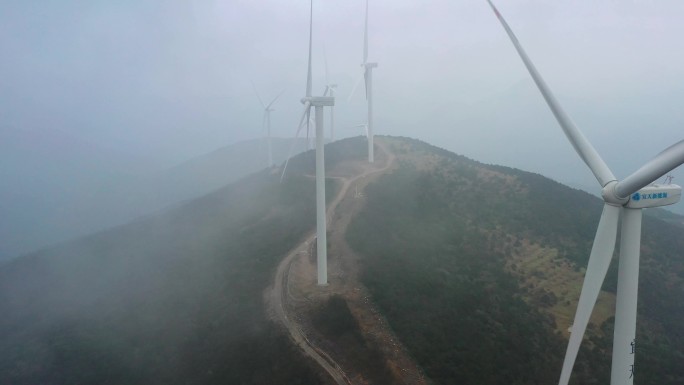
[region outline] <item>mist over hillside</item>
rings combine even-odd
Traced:
[[[2,132],[1,145],[0,179],[4,180],[0,187],[0,261],[74,238],[126,223],[137,218],[213,191],[241,177],[265,168],[267,164],[267,147],[264,139],[240,142],[194,158],[170,168],[161,169],[154,161],[134,154],[126,154],[105,148],[95,143],[83,141],[55,130],[8,130]],[[276,164],[284,162],[293,140],[275,138],[273,142],[273,159]],[[292,150],[294,155],[306,149],[305,142],[301,139]]]
[[[286,179],[281,183],[279,173],[265,169],[204,196],[134,222],[18,258],[0,266],[0,360],[0,384],[72,383],[113,384],[217,384],[222,383],[267,384],[319,384],[317,369],[299,355],[283,333],[267,318],[262,305],[262,294],[278,261],[314,224],[314,181],[305,175],[313,162],[312,151],[291,159]],[[349,156],[344,143],[330,151],[330,164]],[[364,147],[360,138],[355,141],[356,157]],[[329,181],[329,194],[335,193],[335,181]]]

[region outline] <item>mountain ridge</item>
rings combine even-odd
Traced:
[[[262,170],[214,192],[138,222],[23,257],[0,266],[0,313],[8,315],[0,320],[0,376],[0,382],[19,384],[46,381],[53,383],[226,383],[329,383],[329,379],[313,363],[301,357],[281,329],[268,320],[262,302],[263,292],[273,278],[277,264],[314,228],[313,151],[292,158],[283,184],[278,173]],[[363,208],[352,216],[344,238],[358,256],[360,282],[369,298],[340,298],[321,307],[349,314],[356,320],[332,329],[331,321],[307,313],[323,346],[360,346],[379,353],[371,359],[387,363],[395,346],[403,345],[433,383],[538,384],[556,381],[564,348],[565,313],[572,312],[600,210],[600,201],[589,194],[571,189],[542,176],[501,166],[486,165],[409,138],[378,137],[398,157],[393,167],[349,194]],[[682,354],[677,322],[684,313],[674,294],[684,290],[681,229],[654,218],[645,218],[638,337],[644,353],[640,354],[640,382],[674,384],[684,377],[677,363]],[[615,274],[613,265],[596,312],[576,368],[574,383],[603,383],[612,339],[609,295],[614,292]],[[334,177],[338,167],[365,160],[365,140],[361,136],[326,145],[327,192],[330,199],[339,188]],[[384,319],[399,340],[372,340],[364,332],[377,316]],[[356,303],[370,303],[374,316],[360,319]],[[334,265],[342,249],[331,243],[330,264]],[[351,338],[333,331],[346,329]],[[336,293],[324,292],[323,300]]]

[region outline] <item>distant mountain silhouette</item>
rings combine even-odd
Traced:
[[[0,140],[3,160],[0,171],[3,183],[0,189],[0,261],[44,247],[125,223],[175,204],[210,192],[253,172],[266,168],[266,145],[263,139],[246,141],[227,146],[162,171],[153,171],[156,167],[147,160],[103,148],[99,145],[78,139],[65,133],[49,131],[8,130]],[[276,138],[273,141],[273,160],[277,164],[284,162],[293,140]],[[294,148],[294,155],[305,150],[305,142],[301,139]]]

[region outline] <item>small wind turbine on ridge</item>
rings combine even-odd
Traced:
[[[378,64],[374,62],[368,62],[368,0],[366,0],[366,8],[364,34],[363,61],[361,65],[363,68],[363,74],[365,86],[367,105],[367,130],[368,152],[369,162],[374,163],[374,151],[373,142],[374,138],[373,129],[373,109],[372,86],[372,70],[378,66]],[[359,84],[361,78],[359,78],[352,91],[348,99],[350,100]]]
[[[368,124],[366,123],[362,124],[360,124],[353,127],[354,128],[364,128],[364,133],[367,139],[369,135],[369,133]]]
[[[505,30],[526,67],[574,149],[596,177],[602,189],[602,197],[605,203],[591,251],[583,285],[558,385],[567,385],[591,314],[610,264],[615,247],[619,222],[621,219],[621,234],[620,247],[611,375],[611,385],[632,385],[635,373],[637,303],[642,209],[673,204],[680,200],[682,188],[673,184],[659,185],[652,182],[684,163],[684,139],[664,150],[623,180],[618,181],[595,149],[564,111],[538,72],[508,25],[491,0],[487,0]]]
[[[297,138],[303,126],[304,120],[307,119],[307,126],[311,107],[315,107],[316,147],[316,186],[317,250],[317,275],[318,285],[322,286],[327,285],[327,250],[325,186],[324,141],[324,107],[328,106],[330,107],[334,106],[334,97],[328,96],[316,97],[312,96],[312,49],[313,1],[311,0],[310,5],[310,20],[308,58],[308,66],[306,92],[306,96],[300,100],[304,105],[304,110],[297,129],[294,141],[284,165],[281,177],[281,182],[283,180],[292,151]]]
[[[274,166],[272,154],[271,131],[271,122],[270,113],[275,110],[271,108],[274,103],[284,92],[284,90],[280,92],[277,96],[272,99],[271,102],[266,105],[261,98],[253,82],[252,83],[253,89],[260,103],[264,109],[264,113],[262,121],[262,125],[264,126],[266,132],[267,144],[267,166],[270,167]]]

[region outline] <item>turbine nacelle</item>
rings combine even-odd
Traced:
[[[654,184],[643,188],[635,192],[630,197],[622,198],[617,195],[616,188],[620,182],[612,181],[604,187],[601,194],[606,204],[614,206],[620,206],[637,209],[660,207],[675,204],[681,199],[682,188],[675,184]]]
[[[366,62],[368,63],[362,63],[361,66],[366,68],[367,69],[372,68],[376,68],[378,67],[378,63],[370,62]]]
[[[664,185],[660,184],[655,184],[641,189],[633,194],[625,205],[625,207],[637,209],[646,208],[660,207],[674,204],[680,201],[682,192],[682,188],[680,186],[673,184]]]
[[[305,97],[301,99],[301,103],[304,104],[308,104],[315,107],[318,106],[334,106],[334,97],[330,97],[324,96],[322,97]]]

